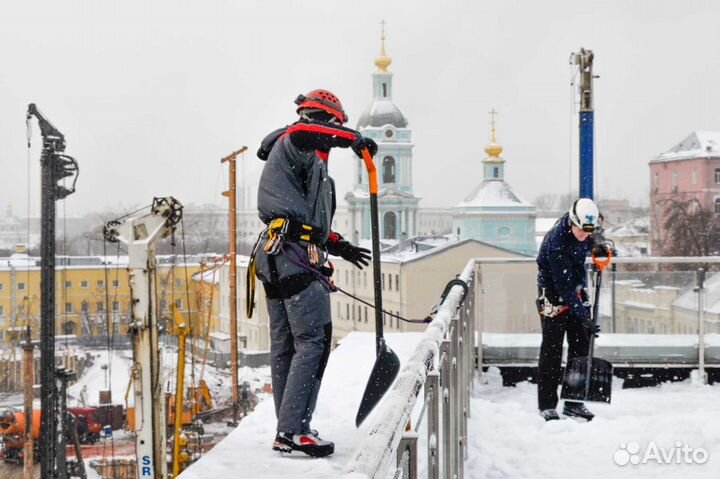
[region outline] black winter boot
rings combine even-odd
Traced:
[[[589,411],[584,405],[583,403],[568,401],[566,401],[564,405],[563,412],[564,416],[573,417],[584,419],[589,422],[594,418],[594,414]]]

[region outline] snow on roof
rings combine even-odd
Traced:
[[[713,314],[720,314],[720,273],[715,273],[708,276],[704,286],[706,290],[705,301],[705,312]],[[698,294],[692,288],[673,301],[673,306],[684,309],[694,311],[698,311]]]
[[[404,128],[408,126],[407,120],[396,105],[390,99],[376,99],[372,104],[369,109],[362,114],[358,122],[358,128],[369,127],[367,126],[377,127],[381,127],[388,124],[400,128]]]
[[[666,152],[658,156],[653,162],[673,161],[698,158],[713,157],[720,157],[720,132],[714,131],[695,131],[682,141]]]
[[[514,207],[535,208],[533,205],[519,198],[508,183],[502,180],[484,180],[461,202],[453,208],[497,207]]]
[[[239,426],[216,446],[180,475],[180,479],[210,479],[235,477],[239,471],[247,471],[247,477],[261,477],[268,479],[306,478],[327,479],[341,477],[343,468],[352,456],[354,446],[362,439],[367,432],[356,428],[354,418],[375,360],[375,333],[352,332],[341,340],[337,348],[331,353],[319,395],[312,426],[321,432],[323,438],[336,441],[337,447],[334,454],[324,459],[306,460],[297,454],[282,456],[271,450],[271,444],[276,432],[276,421],[274,405],[271,399],[259,403],[255,410],[241,421]],[[405,365],[424,333],[385,333],[387,344],[398,356]],[[417,401],[415,418],[422,406],[422,401]],[[382,401],[375,409],[382,407]],[[369,419],[364,425],[372,423]]]
[[[230,335],[226,333],[220,332],[211,332],[210,334],[209,332],[209,337],[222,341],[225,341],[230,340]]]

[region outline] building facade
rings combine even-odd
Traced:
[[[662,256],[671,245],[672,239],[665,231],[665,225],[668,202],[674,199],[679,200],[697,199],[703,208],[720,213],[720,132],[696,131],[666,152],[649,162],[651,183],[650,194],[651,242],[652,254]]]
[[[482,161],[483,171],[483,181],[461,202],[453,208],[453,233],[462,239],[474,239],[526,255],[534,255],[537,250],[535,238],[535,228],[536,210],[533,205],[519,198],[505,179],[505,160],[501,157],[502,147],[496,143],[495,126],[493,119],[491,143],[484,149],[488,156]]]
[[[413,165],[411,133],[407,120],[392,100],[393,86],[392,82],[393,74],[387,70],[392,61],[385,51],[385,36],[383,31],[381,54],[374,60],[378,70],[372,75],[373,83],[373,102],[360,118],[357,127],[362,134],[376,141],[378,148],[375,158],[379,183],[378,199],[380,236],[386,239],[396,239],[402,236],[414,236],[418,230],[418,210],[419,198],[414,196],[412,179]],[[362,159],[356,159],[354,187],[345,197],[348,204],[352,233],[363,239],[371,238],[371,222],[367,173]]]

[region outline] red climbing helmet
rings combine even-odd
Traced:
[[[294,103],[299,106],[296,111],[298,114],[304,109],[320,109],[332,115],[339,120],[341,124],[346,123],[348,119],[344,111],[340,100],[330,91],[321,89],[317,89],[310,92],[306,95],[299,94]]]

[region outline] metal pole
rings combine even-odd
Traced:
[[[238,373],[237,308],[237,230],[236,226],[237,210],[236,157],[248,149],[244,146],[221,160],[221,163],[229,162],[229,190],[222,193],[229,199],[229,250],[230,258],[229,265],[230,271],[229,275],[230,279],[229,287],[230,299],[230,340],[231,350],[232,414],[232,425],[236,426],[238,422]]]
[[[24,438],[24,454],[23,479],[33,479],[34,452],[33,431],[33,396],[34,374],[33,346],[31,339],[30,328],[28,324],[26,331],[26,340],[23,346],[23,384],[25,425]]]
[[[442,447],[441,452],[444,474],[444,478],[448,479],[452,478],[452,463],[451,456],[452,440],[451,433],[450,388],[450,381],[451,373],[450,369],[451,357],[451,341],[446,339],[442,341],[441,350],[441,377],[442,411],[443,424],[442,427]]]
[[[578,87],[580,98],[579,127],[579,150],[580,156],[579,179],[579,187],[580,197],[593,199],[594,165],[593,150],[594,118],[593,95],[593,63],[594,55],[592,51],[581,48],[579,52],[572,54],[571,61],[578,66],[580,79]]]
[[[173,455],[172,457],[173,465],[173,478],[177,477],[180,473],[180,437],[182,426],[183,409],[185,358],[186,339],[190,329],[173,304],[173,322],[172,333],[178,336],[178,354],[176,384],[174,407]]]
[[[417,445],[418,435],[414,432],[405,432],[402,437],[396,453],[398,468],[402,470],[402,475],[400,476],[404,479],[418,479],[417,468]],[[407,453],[407,466],[405,466],[403,458]]]
[[[43,149],[41,164],[42,187],[41,196],[41,321],[40,341],[41,361],[41,430],[40,435],[41,451],[40,455],[41,469],[41,477],[51,479],[56,477],[56,440],[57,435],[55,414],[56,406],[55,365],[55,221],[56,207],[55,188],[56,180],[54,162],[54,150],[46,144]]]
[[[616,264],[614,261],[611,265],[611,312],[612,328],[611,333],[617,333],[616,312],[616,268]]]
[[[704,286],[706,271],[702,268],[697,270],[697,286],[696,290],[698,293],[698,355],[699,375],[702,382],[706,384],[707,382],[705,367],[705,356],[704,333],[704,320],[705,298],[705,290]]]
[[[451,402],[450,407],[452,424],[451,428],[452,452],[451,459],[453,463],[453,474],[452,478],[462,479],[462,459],[461,448],[462,440],[460,432],[460,416],[462,411],[459,408],[460,404],[459,377],[459,369],[458,365],[459,351],[459,321],[456,317],[451,320],[451,365],[450,398]]]
[[[439,447],[438,443],[440,436],[440,407],[441,401],[440,397],[441,393],[440,388],[440,374],[435,370],[428,373],[425,385],[425,394],[426,402],[429,402],[427,413],[427,433],[428,455],[427,470],[428,468],[428,479],[439,479],[440,475],[440,467],[438,451]]]

